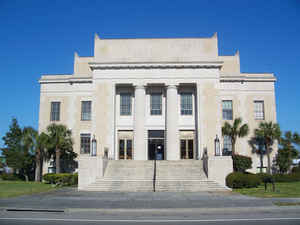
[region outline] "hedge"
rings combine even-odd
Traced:
[[[300,172],[296,172],[298,173],[282,174],[274,174],[273,177],[275,182],[295,182],[300,181]]]
[[[75,174],[65,173],[55,174],[50,173],[43,175],[43,179],[45,183],[58,185],[59,186],[64,186],[77,185],[78,183],[78,175],[76,172]]]
[[[231,188],[248,188],[257,187],[261,184],[261,180],[258,175],[253,174],[238,172],[232,172],[234,173],[230,173],[226,178],[226,185]]]
[[[18,176],[15,174],[11,173],[7,174],[9,173],[4,173],[0,175],[0,179],[10,181],[21,181],[22,179]]]
[[[248,169],[252,168],[252,161],[251,157],[250,157],[236,154],[232,156],[233,164],[234,171],[239,172],[244,172]]]
[[[294,173],[300,173],[300,166],[296,166],[298,167],[293,167],[291,172]]]

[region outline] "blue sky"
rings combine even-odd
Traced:
[[[0,91],[2,103],[0,110],[0,137],[4,136],[8,129],[12,117],[16,117],[22,126],[28,125],[38,128],[39,94],[39,88],[38,80],[42,74],[73,73],[73,52],[78,51],[80,56],[88,56],[93,54],[93,47],[94,33],[98,33],[101,38],[132,38],[155,37],[205,37],[212,36],[214,32],[218,32],[219,46],[219,54],[224,55],[233,55],[237,49],[241,53],[241,72],[273,72],[278,78],[276,85],[277,113],[278,121],[282,129],[300,132],[300,118],[299,114],[300,98],[300,43],[300,1],[296,0],[276,1],[246,1],[222,1],[213,0],[205,1],[175,0],[169,1],[159,0],[141,1],[143,0],[99,1],[90,0],[82,1],[30,1],[0,0]],[[0,146],[4,143],[0,140]]]

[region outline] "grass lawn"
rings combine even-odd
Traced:
[[[51,186],[50,184],[47,184],[32,182],[12,181],[0,181],[0,198],[14,197],[22,195],[38,193],[45,192],[56,189],[56,188]]]
[[[292,198],[296,197],[300,198],[300,182],[292,182],[290,183],[276,183],[275,186],[275,192],[272,191],[272,185],[268,183],[268,188],[266,192],[264,189],[264,185],[261,185],[257,188],[252,188],[234,189],[233,191],[241,194],[250,196],[259,197],[270,198],[275,197],[273,198],[280,197]]]

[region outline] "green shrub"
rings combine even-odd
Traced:
[[[295,182],[300,181],[300,173],[291,173],[289,174],[274,174],[273,177],[275,182]]]
[[[267,182],[267,183],[274,180],[274,177],[271,175],[267,173],[257,173],[256,175],[259,177],[261,182],[263,183]]]
[[[233,161],[233,165],[234,171],[239,172],[244,172],[248,169],[252,168],[252,161],[251,157],[241,155],[237,155],[237,154],[232,156]]]
[[[246,188],[259,187],[257,186],[261,183],[261,179],[255,174],[248,174],[240,172],[232,172],[234,173],[230,173],[226,178],[226,185],[231,188]]]
[[[0,175],[0,177],[2,180],[13,181],[18,181],[23,180],[19,178],[21,177],[19,177],[15,174],[10,173],[12,174],[10,174],[4,173]]]
[[[300,166],[296,166],[298,167],[293,167],[291,172],[294,173],[300,173]]]
[[[72,177],[72,183],[71,181],[72,185],[77,185],[78,183],[78,173],[74,173]]]
[[[45,174],[43,177],[44,182],[46,183],[53,184],[60,186],[67,186],[74,185],[78,184],[78,174],[61,173],[59,174]]]

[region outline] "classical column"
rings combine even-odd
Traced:
[[[180,160],[179,141],[178,120],[178,100],[177,87],[174,85],[170,85],[168,86],[167,87],[167,97],[166,118],[166,140],[167,160]]]
[[[134,113],[134,160],[146,160],[147,158],[144,131],[145,111],[145,87],[141,85],[137,85],[136,87],[135,85],[135,92]]]

